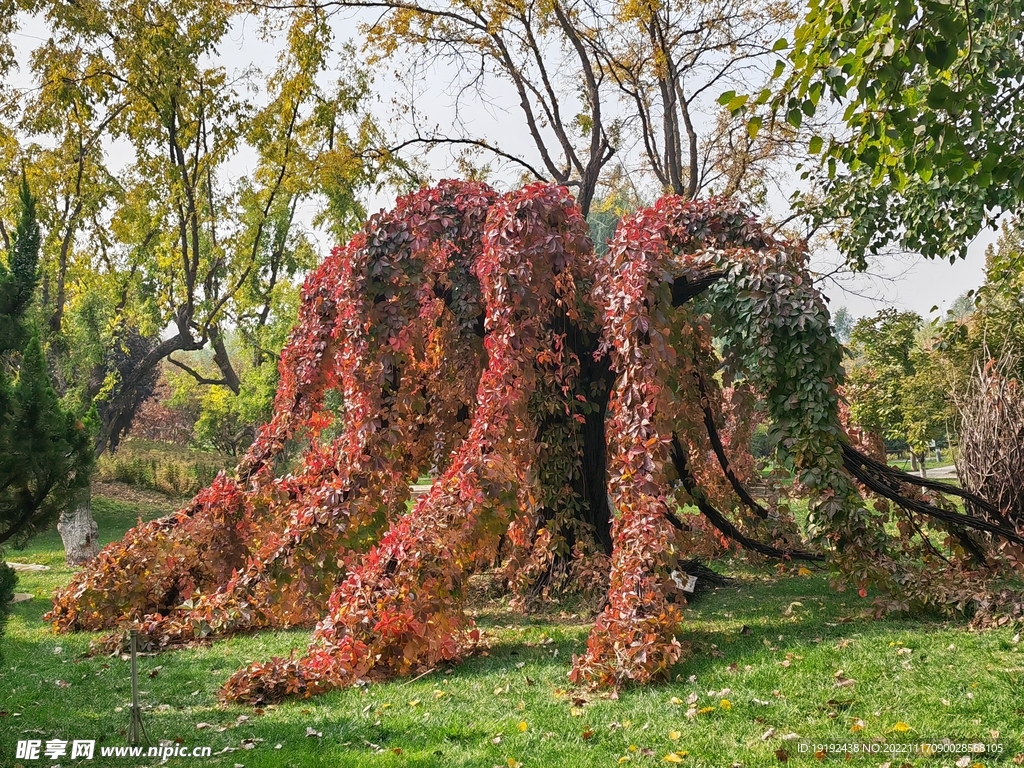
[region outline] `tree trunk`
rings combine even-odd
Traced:
[[[581,371],[589,382],[599,381],[602,385],[596,404],[597,410],[587,414],[583,430],[583,454],[581,483],[573,483],[574,489],[586,502],[584,520],[593,526],[596,542],[607,555],[611,555],[613,544],[611,529],[611,509],[609,504],[607,466],[607,443],[605,429],[608,403],[614,378],[607,360],[603,359],[596,363],[591,355],[581,356]]]
[[[86,488],[73,507],[61,513],[57,527],[63,542],[67,565],[81,565],[96,556],[99,551],[98,540],[98,529],[91,510],[91,491]]]
[[[581,472],[568,480],[573,492],[583,503],[578,517],[592,531],[593,541],[588,543],[604,554],[611,555],[613,547],[611,527],[612,509],[608,493],[606,419],[614,376],[607,356],[595,361],[594,354],[598,339],[568,323],[567,343],[579,359],[581,390],[587,392],[591,403],[595,406],[586,416],[580,434],[582,441]],[[531,593],[536,597],[569,567],[577,540],[575,531],[570,527],[563,527],[554,532],[565,538],[566,546],[563,552],[553,557],[547,571],[531,586]],[[543,509],[540,526],[547,526],[556,516],[556,510]]]
[[[918,457],[918,464],[920,468],[920,474],[922,478],[927,478],[926,462],[927,458],[927,451],[923,451]]]

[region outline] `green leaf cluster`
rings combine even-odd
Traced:
[[[931,339],[922,345],[920,337],[933,335],[933,330],[915,313],[887,309],[857,322],[851,334],[850,347],[854,357],[851,367],[848,393],[851,415],[857,424],[879,434],[889,441],[905,441],[918,454],[924,453],[932,441],[944,435],[952,417],[949,364]]]
[[[841,113],[841,129],[831,138],[818,166],[803,173],[825,189],[825,205],[813,211],[820,220],[840,221],[839,244],[853,265],[864,268],[866,255],[896,244],[930,258],[958,259],[966,254],[966,245],[984,226],[993,224],[1000,212],[1018,210],[1024,195],[1024,0],[984,0],[956,4],[943,0],[813,0],[796,33],[789,57],[790,71],[771,99],[776,114],[797,125],[803,115],[834,110]],[[825,148],[825,141],[813,141],[812,154]],[[809,207],[811,199],[797,197],[798,202]]]
[[[1024,382],[1024,258],[1024,222],[1017,218],[1006,222],[997,243],[989,248],[986,255],[986,280],[979,290],[970,292],[959,299],[944,328],[942,346],[943,351],[965,378],[971,375],[976,361],[984,362],[1004,355],[1017,359],[1016,377]]]

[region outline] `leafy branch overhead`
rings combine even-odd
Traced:
[[[781,39],[777,47],[788,52],[788,63],[780,59],[776,67],[777,89],[760,93],[755,101],[771,105],[774,118],[799,126],[807,116],[835,114],[840,117],[837,133],[813,137],[809,150],[821,154],[820,164],[803,175],[822,185],[826,202],[817,215],[839,221],[839,245],[852,263],[863,268],[866,256],[894,243],[928,257],[955,260],[966,255],[966,244],[1002,212],[1018,210],[1024,200],[1024,84],[1024,4],[1019,0],[973,0],[964,3],[939,0],[812,0],[791,44]],[[731,108],[740,108],[739,96],[730,99]]]

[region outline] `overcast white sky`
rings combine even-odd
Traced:
[[[997,233],[987,229],[969,246],[967,259],[956,263],[928,261],[919,257],[890,258],[878,262],[872,271],[875,275],[824,281],[819,285],[829,299],[832,311],[844,305],[856,317],[872,314],[882,308],[891,306],[914,311],[927,318],[941,314],[965,291],[979,287],[984,279],[984,253],[986,246],[995,240]],[[488,93],[492,104],[463,114],[488,140],[528,151],[532,147],[515,99],[496,89]],[[255,62],[269,69],[275,54],[275,44],[260,39],[257,23],[251,19],[235,26],[221,52],[224,65],[229,69],[241,69]],[[419,116],[423,128],[427,129],[451,119],[451,112],[445,108],[445,99],[425,85]],[[393,98],[408,99],[408,94],[396,90],[395,80],[383,69],[376,72],[376,103],[373,110],[384,117]],[[15,41],[26,52],[37,45],[48,34],[45,25],[37,19],[26,19]],[[454,174],[441,152],[431,157],[431,171],[437,179]],[[338,40],[356,36],[356,19],[338,19],[335,26]],[[837,260],[836,254],[818,254],[811,265],[818,272],[830,272]],[[368,210],[373,211],[393,204],[395,195],[385,193],[368,200]],[[235,162],[234,173],[241,176],[249,170],[244,155]],[[447,79],[443,71],[436,71],[429,77],[440,85]],[[318,239],[325,254],[332,244],[321,235]],[[423,111],[424,103],[433,111]],[[930,312],[937,304],[939,312]],[[307,215],[312,218],[312,205]]]

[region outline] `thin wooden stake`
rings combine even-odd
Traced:
[[[144,740],[147,746],[151,744],[142,721],[139,699],[137,665],[137,630],[133,628],[130,632],[130,658],[132,701],[130,708],[130,720],[128,732],[128,741],[131,746],[140,746]]]

